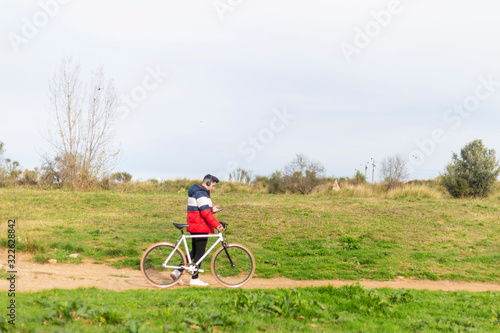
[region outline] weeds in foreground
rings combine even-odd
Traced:
[[[57,290],[23,294],[20,305],[24,315],[19,317],[16,326],[28,331],[42,327],[47,331],[68,330],[82,332],[106,332],[117,331],[124,332],[203,331],[242,332],[271,331],[361,331],[414,332],[417,328],[432,331],[494,331],[499,330],[500,296],[498,292],[451,292],[416,290],[365,289],[357,285],[346,285],[340,288],[327,287],[266,290],[191,289],[185,288],[170,290],[133,290],[118,292],[97,289]],[[6,299],[7,295],[0,295],[0,301]]]

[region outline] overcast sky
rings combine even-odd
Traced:
[[[324,164],[327,176],[351,176],[373,158],[378,163],[387,156],[400,154],[408,160],[412,178],[424,179],[436,177],[451,159],[452,154],[474,139],[480,139],[500,156],[500,84],[499,3],[489,0],[400,0],[315,1],[281,0],[254,1],[236,0],[153,1],[123,0],[3,0],[0,4],[0,140],[6,144],[6,155],[26,168],[41,166],[40,154],[48,149],[43,137],[49,122],[48,82],[65,55],[71,55],[80,62],[84,75],[102,65],[108,77],[114,80],[120,102],[116,124],[115,143],[122,151],[116,170],[129,172],[137,179],[199,178],[209,172],[225,178],[231,169],[238,166],[260,175],[268,175],[284,166],[299,153]]]

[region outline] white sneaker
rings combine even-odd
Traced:
[[[170,276],[174,281],[178,279],[178,277],[182,274],[179,270],[175,270],[170,273]],[[183,284],[182,280],[179,280],[179,284],[182,285],[183,285]]]
[[[209,285],[208,283],[204,282],[200,279],[199,278],[197,279],[191,279],[190,284],[190,286],[205,287]]]

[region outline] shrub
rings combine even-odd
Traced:
[[[443,184],[451,196],[458,198],[462,198],[468,196],[470,192],[468,184],[466,180],[462,178],[458,179],[458,180],[451,177],[443,177]]]
[[[35,170],[25,170],[22,174],[22,176],[19,181],[19,184],[27,186],[32,186],[38,184],[39,172],[37,168],[33,169]]]
[[[362,174],[360,170],[356,170],[356,172],[354,176],[350,181],[353,181],[357,183],[358,184],[363,184],[367,182],[366,177],[366,176]]]
[[[274,172],[269,179],[268,186],[268,192],[274,194],[279,194],[284,193],[286,192],[286,188],[284,179],[281,172],[279,171]]]
[[[114,173],[110,176],[110,180],[114,182],[123,183],[128,183],[131,181],[132,177],[132,175],[126,172],[116,172],[118,173]]]

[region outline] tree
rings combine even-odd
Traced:
[[[19,176],[22,172],[21,170],[20,163],[17,161],[13,161],[9,158],[8,158],[4,160],[5,162],[5,169],[7,172],[11,180],[17,180]]]
[[[5,151],[4,148],[4,143],[0,141],[0,182],[4,180],[6,178],[7,174],[7,172],[3,166],[3,155]]]
[[[389,187],[392,188],[396,186],[401,182],[406,180],[409,175],[406,164],[407,164],[407,160],[400,154],[395,154],[397,155],[386,157],[381,163],[381,175],[383,180],[388,183]]]
[[[229,174],[229,180],[247,184],[247,185],[251,183],[252,177],[252,172],[251,170],[247,170],[240,168],[238,168]]]
[[[452,160],[446,167],[444,175],[441,176],[441,182],[451,195],[455,197],[471,196],[476,197],[486,197],[491,194],[497,181],[500,171],[499,163],[496,159],[494,150],[486,148],[481,139],[477,139],[463,146],[460,152],[460,156],[453,152]]]
[[[356,170],[356,172],[353,178],[349,180],[355,181],[354,182],[363,184],[366,183],[366,176],[363,174],[362,174],[360,170]]]
[[[5,148],[5,144],[0,141],[0,183],[16,183],[19,177],[22,172],[20,164],[18,161],[13,161],[9,158],[4,158]]]
[[[305,195],[310,193],[316,186],[320,184],[324,173],[324,167],[318,162],[311,161],[304,154],[297,154],[294,160],[284,167],[282,174],[285,187],[289,189],[293,192],[298,192]]]
[[[50,97],[50,105],[53,123],[49,130],[47,139],[52,149],[51,153],[44,156],[45,161],[44,167],[63,187],[68,185],[76,189],[87,189],[108,173],[116,161],[118,152],[112,145],[113,132],[112,128],[116,109],[116,93],[113,83],[105,78],[103,68],[99,67],[91,76],[90,82],[86,84],[81,77],[80,65],[72,60],[70,56],[62,60],[60,67],[55,73],[49,85]]]

